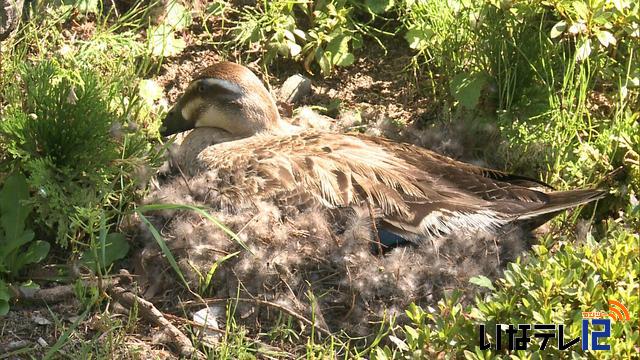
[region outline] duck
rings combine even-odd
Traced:
[[[209,66],[198,72],[163,120],[159,132],[164,137],[191,130],[180,146],[178,162],[187,176],[206,175],[206,186],[217,194],[216,206],[242,208],[266,201],[285,207],[330,211],[348,208],[368,209],[381,241],[386,246],[408,243],[418,245],[449,234],[472,234],[478,231],[497,231],[510,223],[535,229],[564,210],[597,200],[605,196],[606,191],[595,189],[579,189],[559,191],[536,179],[462,162],[415,145],[358,133],[339,133],[291,125],[280,116],[275,101],[258,76],[245,66],[230,62],[220,62]]]

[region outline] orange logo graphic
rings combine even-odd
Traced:
[[[608,302],[610,306],[608,313],[603,311],[594,311],[582,312],[582,317],[588,319],[594,319],[611,317],[613,320],[617,321],[630,320],[630,315],[628,310],[623,304],[618,301],[614,300],[609,300]]]
[[[624,320],[629,321],[630,317],[628,309],[621,303],[615,300],[609,300],[608,302],[610,306],[609,309],[609,315],[612,319],[616,321],[620,321]],[[619,307],[620,309],[616,308],[615,306]]]

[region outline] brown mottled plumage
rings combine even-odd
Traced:
[[[242,207],[263,200],[274,201],[281,206],[295,206],[299,208],[335,208],[371,206],[382,227],[408,240],[417,242],[448,233],[493,229],[513,221],[526,221],[535,226],[540,225],[558,211],[600,198],[605,194],[597,190],[554,191],[544,183],[531,179],[456,161],[417,146],[359,134],[340,134],[296,128],[280,119],[273,100],[258,78],[245,67],[231,63],[220,63],[207,68],[195,77],[192,83],[164,121],[163,136],[196,127],[181,146],[181,163],[184,171],[191,175],[207,173],[210,188],[220,194],[217,198],[226,207]]]

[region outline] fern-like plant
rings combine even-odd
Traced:
[[[111,163],[120,157],[118,145],[110,134],[113,122],[117,117],[110,109],[110,101],[113,96],[91,69],[67,70],[53,62],[43,62],[35,65],[24,65],[20,71],[23,91],[22,104],[14,104],[7,109],[4,120],[0,124],[0,133],[5,149],[18,163],[28,176],[28,182],[38,192],[32,201],[38,214],[37,221],[46,228],[55,229],[58,242],[65,247],[83,221],[74,221],[79,209],[98,209],[108,195],[111,184]]]

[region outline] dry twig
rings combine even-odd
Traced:
[[[75,285],[71,284],[61,285],[48,288],[40,289],[34,292],[27,292],[15,287],[11,287],[11,289],[17,299],[25,301],[41,301],[50,304],[64,301],[75,296]],[[97,287],[101,286],[104,289],[108,289],[120,283],[120,277],[115,277],[111,278],[104,278],[101,280],[83,280],[83,286],[88,287]]]
[[[111,296],[122,304],[131,307],[137,303],[139,313],[148,321],[160,327],[170,336],[173,343],[178,349],[181,356],[188,357],[205,358],[205,356],[193,347],[189,338],[166,318],[163,313],[156,308],[152,303],[119,286],[114,286],[108,291]]]

